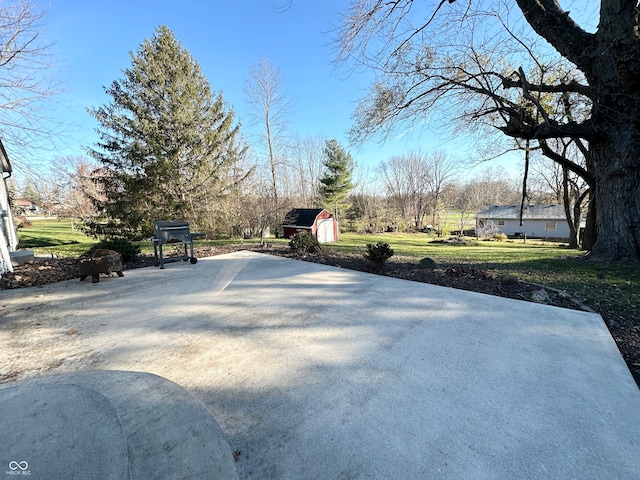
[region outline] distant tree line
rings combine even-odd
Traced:
[[[110,102],[89,110],[98,122],[99,141],[89,149],[90,158],[79,156],[58,159],[49,177],[31,180],[21,188],[51,213],[83,219],[87,232],[98,237],[150,238],[155,219],[184,219],[211,238],[278,234],[280,220],[293,207],[325,207],[337,217],[343,230],[370,232],[390,230],[409,231],[464,232],[477,210],[485,205],[516,204],[523,198],[519,184],[499,170],[485,169],[472,180],[461,180],[460,161],[442,152],[408,152],[381,162],[372,172],[363,172],[343,145],[333,139],[318,137],[299,138],[289,132],[287,118],[290,101],[282,92],[279,71],[264,58],[252,71],[244,89],[253,110],[253,123],[259,133],[251,142],[244,138],[231,106],[225,102],[221,93],[214,93],[198,64],[167,27],[162,26],[131,55],[131,66],[123,71],[123,76],[105,89]],[[558,172],[538,161],[538,185],[529,183],[527,202],[560,202],[564,193]]]
[[[166,27],[161,27],[131,55],[131,66],[105,90],[111,101],[90,110],[99,123],[99,141],[89,148],[92,160],[81,159],[91,174],[79,169],[72,173],[78,182],[64,185],[52,174],[44,175],[35,150],[54,150],[64,127],[47,117],[49,101],[59,91],[49,43],[41,33],[44,13],[38,11],[33,0],[10,0],[0,5],[1,81],[0,123],[4,143],[12,145],[14,166],[38,185],[21,185],[27,193],[40,196],[45,212],[84,215],[92,233],[142,238],[149,234],[153,218],[181,216],[212,235],[252,235],[275,227],[290,206],[327,206],[354,228],[363,218],[373,220],[383,214],[411,229],[437,225],[440,210],[455,197],[461,225],[476,197],[471,180],[455,196],[456,177],[439,174],[434,152],[410,153],[380,163],[374,190],[364,182],[372,178],[345,154],[338,173],[330,158],[331,139],[297,137],[289,131],[287,113],[292,101],[282,92],[279,72],[266,58],[253,67],[245,91],[253,109],[253,126],[261,126],[257,138],[245,138],[232,108],[210,86],[197,63]],[[350,141],[354,144],[374,136],[387,138],[399,129],[425,124],[453,126],[475,138],[478,159],[491,159],[509,150],[522,151],[524,175],[518,187],[521,212],[542,187],[563,205],[571,230],[571,246],[576,246],[582,218],[587,217],[583,245],[594,261],[640,262],[639,131],[638,124],[640,57],[638,2],[599,1],[573,16],[554,0],[517,0],[513,6],[507,2],[437,2],[350,0],[335,32],[336,62],[375,73],[370,90],[356,107]],[[369,216],[366,199],[386,202]],[[576,20],[598,16],[598,25],[582,27]],[[432,170],[423,173],[425,160]],[[403,178],[392,177],[403,169]]]

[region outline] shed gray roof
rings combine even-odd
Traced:
[[[556,220],[565,220],[566,217],[563,205],[557,204],[552,204],[548,205],[535,205],[525,206],[523,213],[523,219]],[[508,206],[491,206],[479,210],[477,217],[484,219],[520,219],[520,205],[510,205]]]
[[[281,225],[288,226],[312,227],[317,217],[324,209],[322,208],[302,208],[298,209],[294,209],[288,212],[283,221]]]

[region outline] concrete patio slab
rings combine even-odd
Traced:
[[[79,478],[107,480],[181,478],[208,480],[212,478],[238,479],[232,453],[222,431],[206,408],[186,390],[172,382],[149,373],[88,370],[19,381],[0,388],[0,420],[4,445],[0,453],[0,464],[7,466],[7,475],[21,475],[51,479]]]
[[[143,371],[162,376],[189,390],[214,415],[237,459],[236,466],[240,479],[387,479],[392,478],[485,479],[632,479],[640,476],[640,393],[599,315],[494,297],[247,252],[200,259],[197,264],[171,263],[162,271],[152,268],[128,271],[124,278],[104,278],[97,284],[72,281],[30,290],[0,293],[0,378],[9,386],[22,379],[55,373],[94,369]]]

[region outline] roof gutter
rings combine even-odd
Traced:
[[[12,167],[8,157],[8,155],[1,140],[0,141],[0,162],[2,169],[3,178],[7,178],[11,177],[12,173]],[[8,173],[8,175],[4,177],[4,173]]]

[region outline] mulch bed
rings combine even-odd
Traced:
[[[438,268],[424,268],[412,262],[395,257],[388,262],[384,269],[380,270],[360,255],[333,252],[329,255],[309,255],[300,257],[292,253],[288,247],[279,245],[263,247],[257,244],[217,246],[196,248],[194,252],[196,257],[200,258],[243,250],[249,250],[349,269],[398,278],[520,300],[531,301],[567,308],[593,311],[567,293],[539,285],[522,282],[509,275],[501,275],[465,266],[444,269]],[[79,278],[79,273],[76,260],[61,258],[41,258],[17,267],[12,272],[4,274],[0,281],[0,290],[30,287]],[[637,383],[640,387],[640,312],[598,310],[608,327]],[[150,266],[154,264],[152,255],[140,255],[137,261],[125,265],[125,270]]]

